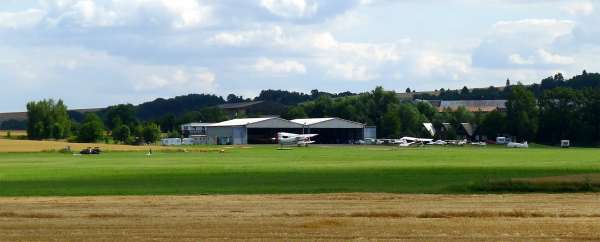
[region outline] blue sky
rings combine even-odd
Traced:
[[[3,91],[0,112],[22,111],[27,101],[45,98],[62,98],[72,108],[98,107],[127,102],[136,104],[159,97],[169,97],[191,93],[239,94],[252,98],[262,89],[283,89],[308,92],[313,89],[335,92],[347,90],[357,92],[370,90],[380,84],[387,89],[401,91],[408,87],[418,90],[472,86],[503,85],[507,78],[529,84],[560,71],[570,77],[585,69],[591,72],[600,71],[600,26],[600,1],[580,0],[532,0],[528,1],[502,0],[226,0],[3,0],[0,10],[0,85]]]

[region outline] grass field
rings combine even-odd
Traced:
[[[509,149],[497,147],[433,148],[416,148],[402,149],[380,146],[316,146],[282,151],[273,146],[252,146],[248,147],[223,147],[226,152],[168,152],[164,153],[156,152],[151,156],[146,156],[144,151],[132,152],[111,152],[96,156],[76,156],[57,153],[0,153],[0,196],[101,195],[172,195],[195,194],[286,194],[352,192],[427,193],[473,193],[468,187],[483,180],[495,179],[528,178],[600,173],[600,149],[565,149],[547,148]]]

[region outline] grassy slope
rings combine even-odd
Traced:
[[[109,153],[98,156],[74,156],[54,153],[0,154],[0,196],[40,195],[192,194],[310,193],[331,192],[387,192],[410,193],[446,193],[465,192],[464,186],[485,178],[500,178],[529,177],[600,172],[600,149],[558,149],[536,148],[522,150],[499,148],[435,148],[387,150],[383,147],[312,147],[305,149],[299,148],[287,151],[276,151],[272,145],[259,147],[229,149],[224,153],[157,153],[147,158],[143,152]]]

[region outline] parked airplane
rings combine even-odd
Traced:
[[[433,141],[433,139],[416,138],[412,137],[402,137],[399,141],[399,145],[402,147],[406,147],[417,144],[422,144],[429,143]]]
[[[308,146],[308,144],[312,144],[316,141],[311,141],[311,137],[312,138],[318,135],[319,134],[297,134],[291,133],[279,132],[278,134],[277,132],[277,137],[272,139],[274,140],[281,145],[287,145]]]
[[[511,142],[507,144],[507,147],[510,148],[528,148],[529,146],[528,147],[528,142],[526,141],[523,143]]]

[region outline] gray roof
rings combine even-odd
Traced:
[[[348,120],[343,119],[335,117],[330,118],[317,118],[297,119],[291,120],[292,122],[313,128],[364,128],[365,124]]]
[[[245,108],[265,102],[263,101],[253,101],[251,102],[233,103],[224,104],[218,105],[219,108],[226,109],[236,109]]]

